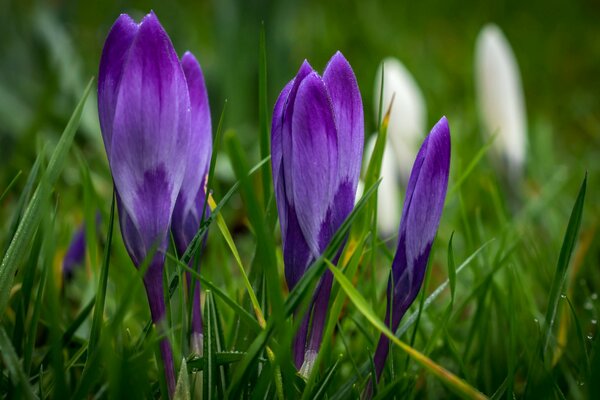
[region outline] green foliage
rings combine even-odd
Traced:
[[[224,2],[155,5],[156,11],[178,47],[194,49],[204,68],[216,127],[208,183],[211,211],[184,255],[168,250],[165,275],[168,321],[164,330],[152,326],[141,279],[147,266],[134,269],[121,239],[110,174],[102,147],[92,83],[86,84],[89,76],[95,75],[103,37],[119,12],[143,13],[146,6],[52,4],[46,6],[33,2],[8,4],[0,20],[7,29],[0,43],[4,55],[0,67],[0,156],[4,162],[0,175],[1,262],[0,267],[0,398],[167,398],[158,345],[163,336],[171,340],[178,377],[175,398],[267,398],[339,399],[359,398],[373,377],[373,350],[382,331],[394,342],[381,380],[373,392],[375,399],[464,397],[593,399],[600,397],[600,346],[598,338],[600,275],[598,268],[599,179],[597,96],[598,49],[594,41],[580,39],[599,31],[588,5],[564,8],[558,32],[540,32],[536,18],[554,18],[543,1],[492,9],[475,4],[405,4],[353,1],[313,2],[305,6]],[[366,133],[377,132],[377,143],[363,176],[367,190],[325,251],[291,292],[286,287],[270,164],[270,111],[279,91],[306,57],[318,70],[338,47],[352,63],[363,95]],[[376,230],[377,193],[387,129],[384,110],[372,110],[373,77],[379,61],[388,54],[400,56],[424,90],[431,122],[446,113],[452,126],[451,178],[445,209],[420,296],[393,333],[384,325],[386,286],[397,237],[382,240]],[[498,20],[510,38],[522,68],[530,124],[527,168],[517,202],[489,159],[493,140],[480,139],[472,85],[472,42],[483,21]],[[328,269],[335,274],[323,343],[310,376],[301,378],[292,363],[291,344],[304,312],[320,277]],[[60,272],[67,245],[80,222],[86,223],[86,263],[68,282]],[[203,296],[204,347],[201,355],[192,354],[189,343],[190,309],[188,302],[193,285],[200,285]],[[573,48],[568,61],[555,48]],[[460,10],[455,28],[447,19]],[[342,248],[337,266],[329,263]],[[189,273],[194,283],[188,286],[184,275]]]

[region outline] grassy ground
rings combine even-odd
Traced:
[[[353,226],[346,279],[340,278],[329,322],[331,331],[323,345],[320,367],[307,383],[295,375],[288,346],[295,328],[288,314],[305,303],[325,263],[319,263],[298,291],[289,294],[285,286],[278,225],[269,198],[272,188],[262,177],[260,149],[261,124],[268,120],[258,101],[260,91],[266,94],[268,115],[280,90],[306,57],[320,71],[333,52],[341,50],[354,68],[363,97],[367,134],[376,130],[372,99],[375,71],[382,57],[398,56],[414,75],[426,97],[429,125],[446,114],[452,129],[452,158],[448,196],[422,295],[401,323],[398,338],[428,358],[424,360],[395,346],[377,393],[382,398],[432,398],[466,396],[472,389],[493,397],[562,398],[599,398],[600,348],[597,341],[600,279],[599,208],[600,80],[596,77],[600,66],[600,7],[591,1],[477,3],[393,2],[389,4],[363,1],[247,2],[227,0],[201,3],[133,2],[127,4],[12,2],[3,5],[0,70],[0,221],[3,261],[0,270],[0,396],[10,398],[155,397],[165,393],[155,356],[158,340],[155,329],[148,329],[149,312],[141,280],[125,251],[117,224],[110,230],[112,185],[98,124],[95,81],[85,99],[86,84],[95,76],[104,39],[118,13],[127,12],[139,17],[154,8],[179,52],[194,50],[206,74],[214,128],[224,113],[212,186],[220,217],[211,223],[201,271],[207,323],[218,344],[203,360],[188,360],[187,371],[205,368],[203,391],[214,390],[214,396],[277,397],[280,388],[286,398],[357,398],[368,379],[371,357],[380,331],[375,322],[385,313],[385,288],[396,241],[380,242],[370,224]],[[521,199],[515,206],[488,156],[476,112],[473,76],[473,48],[480,27],[491,21],[501,25],[512,45],[521,69],[528,113],[530,142]],[[166,285],[173,285],[168,324],[178,371],[188,354],[186,334],[188,321],[179,262],[168,259]],[[86,265],[65,283],[59,270],[71,236],[82,221],[95,221],[96,209],[103,215],[99,227],[89,223]],[[266,31],[267,81],[259,83],[259,35],[262,20]],[[239,266],[245,270],[268,324],[260,327]],[[440,366],[467,382],[462,386],[439,375]],[[268,360],[267,345],[274,352],[277,369]],[[587,171],[586,198],[578,197]],[[355,213],[359,221],[372,217],[363,210]],[[105,297],[104,309],[91,307]],[[259,169],[247,179],[247,172],[258,165]]]

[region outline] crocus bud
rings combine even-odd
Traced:
[[[399,175],[398,162],[394,153],[390,146],[386,143],[383,154],[380,175],[382,180],[378,188],[377,197],[377,226],[380,236],[385,239],[393,235],[398,229],[400,218],[400,206]],[[365,148],[364,170],[366,170],[376,144],[377,136],[373,135],[369,140]],[[357,191],[357,201],[360,197],[358,191],[362,196],[362,182],[359,182],[359,188]]]
[[[510,45],[500,29],[495,25],[490,24],[485,26],[481,31],[477,39],[475,53],[475,66],[477,95],[479,110],[485,133],[490,136],[496,135],[493,145],[497,167],[502,171],[502,175],[513,182],[517,182],[522,178],[527,146],[527,125],[524,98],[520,75],[516,59]]]
[[[353,208],[363,151],[364,129],[362,102],[355,76],[349,64],[339,51],[330,60],[321,78],[305,60],[294,79],[286,85],[275,104],[272,126],[272,170],[282,237],[286,280],[290,290],[294,287],[313,261],[320,256],[341,224]],[[308,374],[321,343],[333,276],[327,271],[318,285],[311,305],[294,343],[294,355],[296,367]],[[312,332],[309,339],[307,334],[309,317],[312,313]]]
[[[106,40],[101,58],[98,83],[98,104],[101,129],[115,188],[122,236],[129,255],[136,267],[140,267],[145,261],[150,262],[144,280],[153,320],[160,329],[165,312],[165,305],[163,289],[163,269],[171,217],[186,169],[190,130],[190,101],[185,76],[169,37],[159,22],[155,14],[151,12],[138,25],[127,15],[121,15],[114,24]],[[175,385],[172,352],[166,337],[160,344],[169,391],[172,395]]]
[[[188,86],[191,106],[191,134],[189,144],[187,148],[187,167],[173,213],[172,230],[175,243],[179,255],[183,255],[189,245],[199,229],[202,217],[207,218],[210,214],[210,207],[205,208],[206,186],[212,149],[211,121],[208,97],[202,70],[197,60],[189,51],[182,56],[181,62]],[[192,298],[192,313],[190,345],[192,352],[201,355],[203,338],[202,321],[200,298],[200,284],[196,281]],[[187,276],[188,286],[191,287],[191,276],[188,272]]]
[[[67,251],[63,260],[63,265],[62,269],[64,282],[71,280],[76,270],[84,265],[86,252],[86,227],[85,223],[82,223],[75,232],[70,243]],[[100,212],[97,212],[95,219],[95,228],[98,233],[99,231],[99,227],[102,219]]]
[[[449,128],[447,120],[444,116],[433,128],[424,141],[417,155],[408,183],[400,224],[398,245],[392,266],[387,292],[387,306],[385,322],[395,333],[401,319],[418,294],[423,281],[430,252],[440,221],[446,194],[449,174],[451,145]],[[381,335],[374,357],[374,362],[378,380],[379,379],[389,350],[389,338]]]
[[[426,105],[421,90],[412,76],[402,63],[398,59],[389,57],[383,60],[378,69],[374,85],[375,119],[379,118],[382,69],[384,74],[382,103],[382,118],[390,105],[392,105],[388,127],[387,136],[394,151],[399,170],[400,177],[405,184],[408,180],[411,168],[420,144],[425,133],[426,115]]]
[[[85,261],[86,247],[85,228],[85,224],[81,224],[78,228],[73,237],[63,260],[62,271],[63,275],[63,279],[66,283],[71,280],[76,270],[83,265]]]

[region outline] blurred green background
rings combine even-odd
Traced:
[[[353,66],[362,91],[368,132],[374,130],[372,97],[375,71],[381,59],[389,55],[399,57],[413,74],[423,91],[428,105],[430,125],[444,113],[453,121],[466,121],[452,132],[455,139],[478,137],[474,115],[473,56],[474,41],[479,30],[486,22],[495,22],[503,29],[515,51],[522,73],[532,141],[549,141],[557,151],[555,162],[577,165],[591,158],[599,143],[600,43],[600,3],[596,1],[545,0],[480,2],[476,1],[390,1],[384,2],[357,0],[329,1],[238,1],[230,0],[171,2],[160,1],[102,2],[3,0],[0,15],[0,121],[0,155],[3,161],[2,178],[14,174],[16,168],[27,168],[34,159],[35,139],[40,135],[57,137],[89,77],[96,74],[104,38],[119,13],[126,12],[139,18],[153,8],[170,35],[178,52],[190,49],[198,56],[206,75],[214,120],[218,119],[225,99],[228,99],[227,126],[238,130],[249,147],[256,145],[257,107],[258,40],[261,21],[265,23],[268,51],[269,105],[273,104],[280,89],[295,73],[304,58],[308,59],[316,69],[321,69],[336,50],[341,50]],[[79,140],[82,144],[99,147],[100,137],[94,108],[90,101]]]

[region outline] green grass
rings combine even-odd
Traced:
[[[375,389],[373,398],[557,398],[590,399],[599,397],[600,349],[597,338],[600,302],[598,177],[600,170],[597,154],[600,120],[590,111],[598,108],[597,85],[589,71],[597,70],[597,46],[583,37],[584,26],[598,32],[585,5],[565,11],[563,34],[549,33],[546,42],[532,19],[546,4],[508,5],[494,14],[474,4],[460,8],[460,30],[450,27],[448,6],[345,3],[325,5],[312,0],[307,5],[254,7],[240,3],[155,5],[178,50],[188,46],[198,54],[206,73],[214,121],[218,121],[208,180],[214,206],[187,252],[180,256],[170,247],[164,276],[169,307],[166,330],[153,327],[141,279],[145,268],[134,268],[123,245],[113,198],[113,187],[99,132],[93,82],[102,41],[118,11],[145,12],[149,6],[136,4],[119,9],[65,5],[60,9],[16,3],[6,7],[14,20],[0,19],[8,28],[0,46],[6,56],[0,63],[0,155],[3,159],[0,180],[0,398],[165,398],[167,393],[157,344],[164,334],[172,343],[178,379],[176,398],[184,399],[198,389],[205,398],[359,398],[371,378],[373,349],[382,331],[394,341],[381,382]],[[270,112],[279,91],[306,56],[318,70],[338,47],[355,68],[363,96],[367,134],[377,131],[379,139],[364,175],[367,190],[324,254],[291,292],[284,283],[282,248],[270,170]],[[430,122],[448,114],[452,136],[452,156],[448,196],[422,291],[394,333],[384,325],[386,285],[397,238],[382,242],[375,229],[376,195],[386,126],[376,126],[372,101],[373,76],[380,59],[390,54],[401,56],[425,90]],[[520,202],[516,204],[487,154],[492,142],[481,138],[473,96],[471,56],[475,33],[490,18],[502,23],[522,66],[528,112],[530,146]],[[323,344],[309,378],[296,374],[290,349],[299,321],[291,317],[295,310],[306,310],[318,278],[329,268],[335,275]],[[205,330],[203,357],[192,356],[187,338],[191,319],[184,273],[188,271],[202,288]],[[68,283],[59,271],[71,237],[81,222],[86,222],[86,263]],[[208,235],[199,273],[187,266],[200,249],[203,236]],[[555,47],[573,45],[572,62],[545,46]],[[337,266],[330,263],[340,246],[345,248]]]

